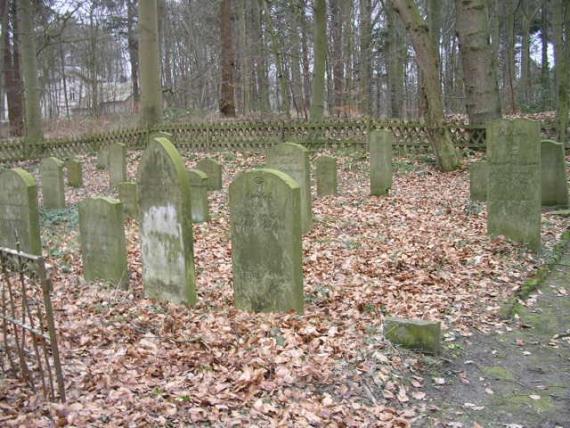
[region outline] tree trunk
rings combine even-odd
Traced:
[[[456,28],[460,47],[463,69],[466,100],[466,109],[471,125],[482,125],[487,122],[501,117],[500,101],[496,73],[496,66],[489,41],[488,13],[486,0],[455,0],[456,10]]]
[[[8,115],[10,127],[10,136],[21,136],[24,128],[23,112],[22,83],[20,73],[20,65],[18,47],[18,40],[16,27],[17,19],[17,11],[15,1],[6,6],[9,16],[8,23],[11,24],[6,27],[6,31],[3,31],[4,57],[4,81],[7,101],[8,103]],[[12,43],[10,43],[10,27],[12,31]]]
[[[541,28],[540,32],[541,40],[541,84],[542,88],[541,105],[541,110],[547,110],[551,105],[551,95],[549,70],[548,47],[549,40],[548,37],[549,24],[548,17],[548,9],[545,3],[543,4],[541,14]]]
[[[402,118],[403,89],[404,74],[403,65],[402,54],[406,49],[406,45],[401,34],[401,24],[398,17],[394,12],[392,8],[387,8],[386,13],[387,29],[388,33],[387,42],[387,50],[388,54],[387,59],[388,86],[389,94],[389,115],[393,118]]]
[[[309,62],[309,49],[307,40],[308,38],[309,30],[305,13],[305,4],[306,0],[301,0],[302,4],[301,23],[302,34],[301,36],[303,79],[303,90],[305,103],[304,107],[306,119],[310,109],[311,91],[310,60]]]
[[[371,0],[360,0],[360,55],[359,84],[360,106],[360,112],[365,115],[370,115],[370,93],[371,59]]]
[[[456,169],[459,165],[459,161],[448,131],[443,127],[444,117],[441,88],[439,80],[439,65],[432,37],[426,24],[420,15],[414,0],[390,0],[391,5],[401,18],[407,30],[415,50],[418,66],[422,70],[424,91],[426,95],[427,119],[428,126],[432,127],[431,140],[440,168],[444,171],[450,171]]]
[[[561,35],[565,43],[561,46],[560,59],[560,63],[556,67],[560,67],[559,72],[559,97],[558,120],[558,125],[559,141],[566,142],[568,137],[567,132],[569,118],[570,104],[570,5],[566,4],[560,7],[561,16],[563,16],[563,29]]]
[[[221,68],[220,95],[219,108],[222,115],[226,117],[236,117],[234,89],[235,55],[233,41],[233,33],[232,0],[222,0],[220,7],[220,24],[221,46]]]
[[[553,52],[555,68],[554,69],[554,85],[553,89],[554,97],[554,104],[558,109],[559,102],[558,97],[559,93],[560,71],[560,64],[563,57],[563,51],[564,47],[563,38],[563,0],[552,0],[553,4],[552,8],[553,12],[552,17],[553,39]]]
[[[19,12],[19,21],[20,43],[22,62],[22,71],[24,78],[25,125],[25,138],[30,143],[35,143],[43,139],[42,126],[42,119],[40,103],[40,95],[41,89],[38,81],[36,54],[34,39],[34,34],[33,13],[31,0],[18,0]]]
[[[139,55],[141,98],[141,126],[151,128],[160,122],[162,118],[162,98],[160,69],[160,57],[158,39],[158,9],[157,0],[139,0]]]
[[[327,49],[326,28],[326,0],[315,0],[315,5],[314,14],[315,18],[314,35],[314,73],[312,83],[312,96],[310,112],[310,116],[311,120],[318,120],[322,118],[324,114],[325,88],[325,80],[326,58]]]
[[[130,69],[132,86],[133,108],[133,112],[138,112],[138,104],[140,100],[139,85],[138,77],[139,73],[138,52],[138,41],[136,37],[136,6],[137,0],[127,0],[127,40]]]
[[[331,57],[332,63],[333,87],[334,101],[334,109],[335,115],[339,116],[343,111],[343,88],[344,78],[343,49],[343,22],[341,14],[341,8],[338,0],[330,0],[332,23],[331,33],[332,37],[332,53]]]
[[[515,22],[514,15],[513,0],[504,0],[503,5],[504,9],[506,38],[505,59],[506,66],[505,71],[506,76],[505,77],[510,107],[510,113],[513,114],[517,111],[517,106],[515,94],[515,67],[516,69],[515,60],[515,27],[514,29]]]

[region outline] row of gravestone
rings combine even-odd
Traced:
[[[253,311],[303,311],[303,286],[301,238],[303,231],[308,231],[312,223],[308,151],[302,146],[292,143],[282,143],[268,152],[266,167],[243,172],[232,183],[229,190],[235,303],[238,308]],[[192,220],[197,191],[193,180],[199,181],[202,189],[209,176],[198,170],[188,173],[177,150],[167,138],[159,136],[153,139],[145,151],[138,172],[138,183],[121,182],[117,184],[120,197],[139,216],[145,293],[148,297],[179,303],[194,304],[196,300],[193,257]],[[126,288],[128,284],[127,254],[123,218],[123,203],[110,198],[98,197],[82,201],[79,206],[80,236],[85,278],[89,280],[104,279]],[[41,254],[36,183],[31,175],[19,168],[1,173],[0,183],[5,191],[0,192],[0,228],[20,231],[16,236],[6,233],[1,245],[13,246],[15,238],[20,242],[22,250]],[[371,132],[371,194],[386,194],[391,186],[392,137],[387,131]],[[317,186],[319,195],[336,193],[336,159],[323,156],[317,160]],[[214,160],[198,165],[217,178],[210,188],[221,188],[221,167]],[[125,153],[122,149],[115,153],[115,162],[125,173],[121,178],[126,178]],[[21,220],[18,225],[11,220],[16,216]],[[55,180],[62,186],[62,175]]]
[[[496,121],[487,127],[487,159],[473,163],[470,167],[470,197],[472,201],[487,202],[488,206],[487,228],[490,235],[503,235],[513,240],[525,243],[533,250],[540,250],[541,206],[568,207],[569,199],[564,144],[549,140],[539,140],[539,122],[520,119],[512,121]]]

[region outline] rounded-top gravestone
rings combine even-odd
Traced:
[[[42,160],[40,164],[41,187],[43,199],[43,206],[47,209],[64,209],[65,207],[64,165],[64,162],[54,157],[50,157]]]

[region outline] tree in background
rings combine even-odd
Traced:
[[[160,58],[158,34],[158,9],[157,0],[139,0],[139,55],[141,98],[141,125],[147,127],[152,127],[161,121],[162,117],[162,97],[160,68]]]
[[[464,82],[466,100],[465,104],[470,124],[475,125],[484,125],[487,121],[501,118],[501,110],[496,73],[496,67],[489,39],[488,11],[486,0],[455,0],[456,12],[456,26],[463,68]]]
[[[426,99],[427,114],[426,121],[432,129],[431,136],[431,142],[440,167],[444,171],[452,171],[460,165],[455,148],[452,142],[448,131],[443,127],[444,117],[442,94],[439,77],[439,63],[435,45],[428,27],[420,15],[414,0],[390,0],[390,3],[404,24],[412,42],[416,55],[416,60],[423,75],[422,83]]]
[[[219,25],[220,30],[221,52],[220,98],[219,103],[219,108],[222,115],[226,117],[236,117],[234,85],[235,61],[235,56],[233,34],[233,21],[232,0],[222,0],[220,4]]]
[[[40,104],[40,92],[41,90],[38,78],[38,68],[37,68],[33,16],[31,0],[18,0],[18,12],[20,36],[20,46],[22,62],[21,64],[24,81],[25,125],[25,137],[28,142],[34,143],[43,139],[42,126],[42,118]]]
[[[326,0],[315,0],[314,14],[315,18],[314,29],[314,68],[312,84],[312,95],[310,111],[310,116],[311,120],[318,120],[323,117],[325,108],[325,81],[326,59],[327,45],[326,22]]]
[[[556,65],[558,77],[558,101],[557,122],[558,127],[559,141],[567,142],[567,132],[570,108],[570,6],[567,1],[558,0],[557,3],[555,13],[558,13],[559,17],[557,23],[558,41],[556,61]]]

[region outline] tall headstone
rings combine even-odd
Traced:
[[[139,201],[143,270],[145,296],[175,303],[195,304],[196,300],[195,280],[189,180],[182,158],[170,141],[163,137],[156,137],[148,144],[138,169]]]
[[[529,120],[517,119],[512,121],[502,120],[495,121],[488,125],[486,132],[487,140],[487,154],[489,165],[488,198],[488,233],[492,236],[503,235],[513,240],[526,243],[531,249],[538,250],[540,246],[541,195],[539,123]]]
[[[107,169],[109,165],[109,156],[110,152],[109,150],[109,146],[101,146],[97,154],[96,168],[99,169]]]
[[[127,154],[126,145],[118,143],[110,145],[109,152],[109,168],[110,182],[112,187],[116,187],[119,183],[127,181],[127,167],[126,158]]]
[[[82,174],[82,164],[78,160],[72,159],[68,159],[65,163],[67,174],[67,182],[69,186],[77,188],[82,187],[83,183]]]
[[[123,206],[123,212],[127,217],[138,218],[139,214],[139,207],[138,188],[137,183],[133,182],[120,182],[117,187],[120,200]]]
[[[254,169],[240,174],[232,183],[229,190],[231,227],[234,297],[236,307],[245,311],[260,312],[285,312],[293,309],[299,313],[303,313],[303,285],[300,187],[296,181],[282,172],[272,169]]]
[[[481,160],[473,163],[469,166],[470,182],[470,199],[473,201],[484,202],[487,200],[488,178],[488,165],[487,161]]]
[[[79,227],[84,276],[87,281],[100,280],[109,282],[122,289],[128,289],[128,273],[127,252],[125,234],[123,223],[123,209],[120,201],[105,197],[96,197],[83,200],[79,205]]]
[[[64,163],[60,160],[53,157],[49,157],[42,160],[40,164],[41,187],[43,198],[43,206],[47,209],[65,209]]]
[[[370,194],[376,196],[387,195],[392,185],[393,134],[389,131],[381,130],[370,131],[368,139],[370,155]]]
[[[207,188],[208,184],[208,178],[207,174],[200,170],[196,169],[190,169],[188,172],[190,183],[190,197],[191,201],[192,223],[199,223],[209,221],[208,190]]]
[[[332,195],[337,195],[337,164],[335,158],[328,156],[320,156],[316,162],[316,173],[317,193],[319,196]]]
[[[218,190],[222,189],[222,167],[215,159],[207,158],[202,160],[197,163],[196,168],[197,169],[204,172],[208,177],[208,190]]]
[[[301,201],[301,221],[303,234],[311,230],[312,224],[312,205],[310,183],[310,175],[309,152],[306,148],[298,144],[289,142],[279,144],[273,147],[268,151],[266,164],[268,168],[276,169],[283,172],[293,178],[300,185]]]
[[[565,153],[564,144],[549,140],[545,140],[541,142],[541,171],[542,203],[543,206],[554,206],[567,207],[569,202],[568,197],[568,188],[566,172]]]
[[[21,251],[35,255],[41,255],[41,248],[39,218],[37,186],[33,176],[21,168],[16,168],[3,171],[0,175],[0,246],[18,249],[18,242]]]

